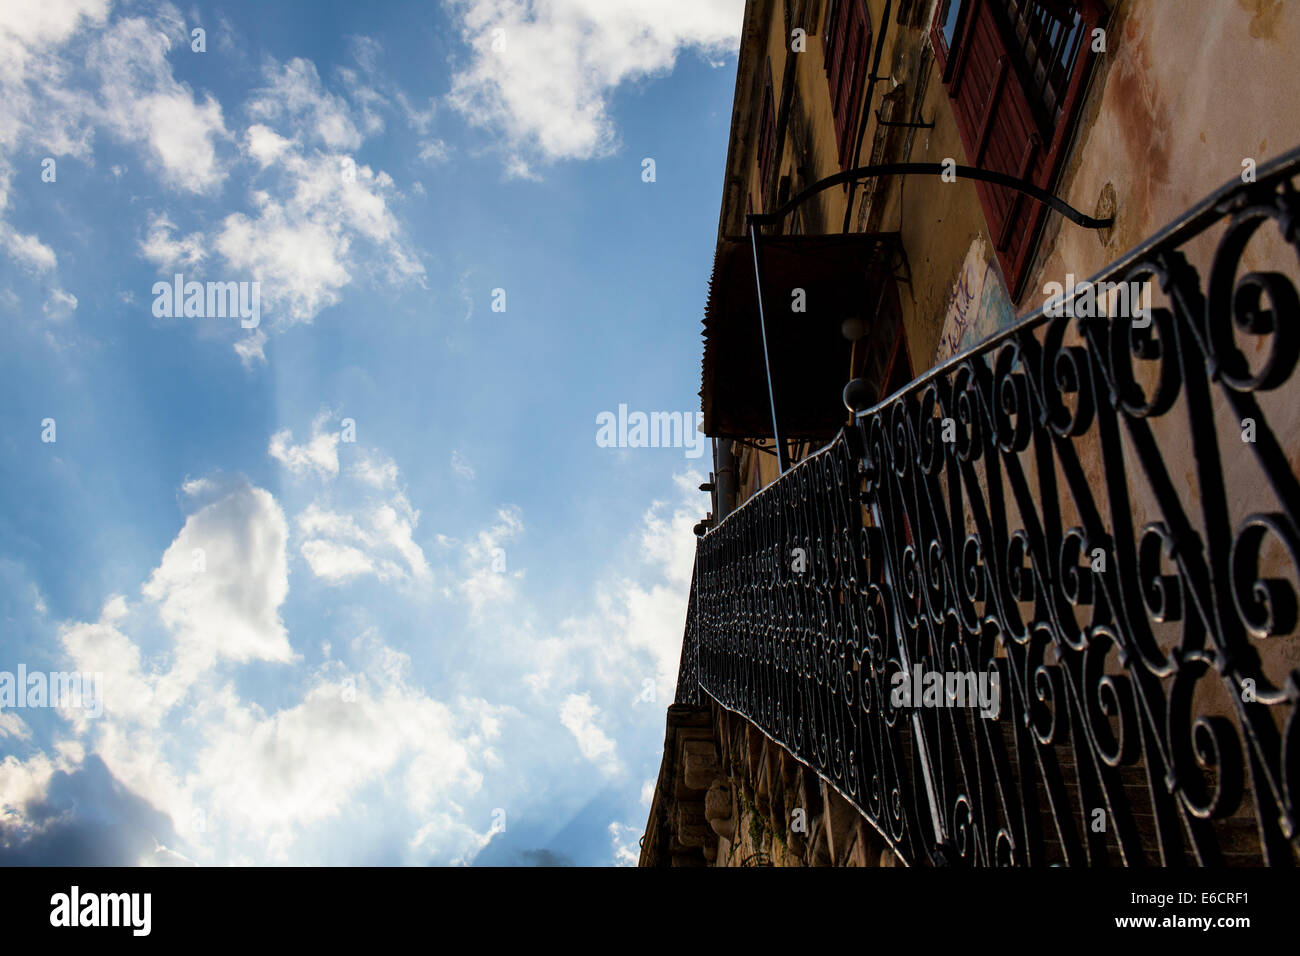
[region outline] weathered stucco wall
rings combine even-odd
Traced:
[[[1059,193],[1077,208],[1094,213],[1108,184],[1114,190],[1116,225],[1109,235],[1083,230],[1052,216],[1040,244],[1040,257],[1020,306],[1023,313],[1044,302],[1043,285],[1070,272],[1087,277],[1168,223],[1208,193],[1241,174],[1243,158],[1261,163],[1300,144],[1300,78],[1295,45],[1300,39],[1300,5],[1272,0],[1123,0],[1112,13],[1106,54],[1100,57]]]

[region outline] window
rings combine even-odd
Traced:
[[[771,207],[769,199],[773,170],[776,160],[775,109],[770,62],[766,66],[764,88],[760,106],[759,131],[757,143],[759,176],[761,193],[765,210]]]
[[[946,56],[954,41],[957,21],[962,5],[961,0],[946,0],[938,14],[936,24],[935,47],[941,46],[942,53]]]
[[[1003,172],[1051,190],[1081,104],[1084,85],[1092,61],[1091,32],[1108,14],[1101,0],[941,0],[930,33],[970,165]],[[1013,191],[983,183],[975,184],[1012,299],[1019,297],[1045,213],[1044,206]]]
[[[824,55],[841,169],[846,168],[854,161],[852,154],[866,73],[871,34],[864,0],[831,0],[827,13],[823,42]]]
[[[1012,44],[1017,53],[1015,62],[1035,115],[1046,137],[1061,122],[1073,66],[1085,34],[1083,14],[1061,0],[1051,3],[1046,1],[1007,0],[1006,11]]]

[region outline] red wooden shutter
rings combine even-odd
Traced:
[[[842,169],[853,161],[852,154],[866,73],[871,35],[864,0],[833,0],[827,15],[824,39],[825,62],[840,163]]]
[[[764,89],[760,108],[759,131],[757,146],[760,187],[765,210],[770,206],[769,195],[776,150],[775,135],[775,121],[773,87],[770,64],[766,68]]]
[[[1090,30],[1106,12],[1097,0],[1078,0],[1083,42],[1071,50],[1065,99],[1045,117],[1038,91],[1025,85],[1034,82],[1024,61],[1024,48],[1015,44],[1010,22],[1011,14],[1036,4],[1035,17],[1054,16],[1065,0],[1054,0],[1050,7],[1042,0],[948,0],[938,6],[932,37],[937,53],[944,60],[943,73],[969,165],[1025,179],[1045,189],[1052,188],[1078,107],[1090,59]],[[1019,298],[1046,208],[1016,192],[977,181],[976,188],[1012,299]],[[940,30],[958,3],[963,5],[950,49],[945,48]]]

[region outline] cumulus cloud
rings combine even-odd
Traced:
[[[350,153],[383,128],[380,111],[390,107],[368,76],[378,57],[377,43],[353,37],[353,53],[362,69],[337,71],[346,96],[328,87],[310,60],[272,61],[244,107],[252,122],[242,132],[229,129],[221,103],[209,92],[195,90],[175,77],[169,58],[186,34],[178,12],[166,3],[151,14],[111,18],[108,0],[16,0],[0,5],[0,216],[4,214],[13,173],[12,157],[19,148],[38,148],[56,158],[71,155],[93,163],[92,143],[99,130],[143,153],[143,166],[174,192],[215,196],[235,172],[254,172],[258,181],[245,192],[247,205],[198,230],[177,227],[177,211],[153,209],[138,245],[141,255],[161,271],[219,272],[219,280],[258,281],[269,332],[312,319],[340,301],[344,288],[363,277],[391,284],[423,283],[424,269],[390,208],[397,191],[389,174],[355,162]],[[0,250],[44,281],[47,316],[63,320],[75,309],[75,297],[57,286],[57,250],[39,236],[19,233],[0,218]],[[246,368],[263,361],[263,334],[235,342],[234,350]],[[434,163],[446,155],[445,143],[424,135],[424,160]]]
[[[284,551],[288,536],[287,522],[277,503],[266,490],[248,487],[230,494],[191,515],[142,590],[144,596],[158,603],[161,617],[180,645],[191,645],[213,655],[237,661],[261,660],[285,662],[291,658],[290,645],[277,610],[288,592],[288,574]]]
[[[310,321],[324,309],[337,303],[360,267],[356,246],[363,243],[376,252],[380,277],[394,283],[421,282],[425,271],[407,242],[387,200],[396,190],[389,174],[356,164],[348,154],[303,149],[297,141],[289,141],[264,128],[253,127],[245,141],[249,155],[265,168],[272,188],[252,191],[253,213],[235,212],[224,219],[210,241],[230,270],[262,282],[262,294],[282,326]]]
[[[20,740],[30,739],[31,734],[30,730],[24,721],[16,713],[0,711],[0,738],[11,737]]]
[[[458,585],[459,592],[476,616],[489,606],[501,606],[515,599],[517,582],[523,578],[523,571],[508,569],[506,545],[524,531],[522,512],[515,506],[506,506],[498,509],[495,522],[482,530],[464,547],[464,565],[468,572]]]
[[[14,0],[0,5],[0,211],[6,206],[6,191],[12,171],[9,157],[20,144],[39,140],[52,155],[87,155],[90,133],[85,119],[94,109],[89,95],[68,89],[64,82],[70,64],[61,54],[61,49],[83,30],[106,21],[110,0]]]
[[[573,736],[582,755],[588,760],[601,767],[602,771],[611,775],[617,773],[620,769],[615,742],[608,736],[598,722],[601,710],[593,704],[588,694],[570,694],[564,701],[559,710],[559,716],[562,724]]]
[[[610,154],[618,138],[609,111],[609,95],[624,82],[672,70],[680,51],[691,48],[712,56],[735,50],[743,17],[743,0],[664,0],[650,5],[638,0],[552,0],[546,3],[522,4],[509,0],[454,0],[463,41],[471,48],[470,62],[453,76],[448,100],[470,123],[498,131],[504,138],[509,175],[531,176],[530,160],[588,159]]]
[[[140,242],[140,250],[145,259],[163,271],[190,268],[202,262],[206,255],[203,236],[198,232],[182,237],[174,237],[177,227],[165,212],[153,212],[149,217],[146,236]]]
[[[341,584],[363,575],[374,575],[381,580],[429,580],[431,569],[422,548],[413,539],[420,515],[401,488],[400,473],[394,461],[375,452],[363,453],[347,474],[363,491],[345,506],[334,504],[332,494],[317,498],[299,513],[295,520],[301,553],[314,575],[331,584]],[[324,410],[312,423],[312,437],[303,445],[292,445],[292,432],[286,428],[273,435],[267,452],[296,475],[313,476],[320,480],[335,479],[340,473],[338,432],[324,430],[332,415]]]
[[[83,18],[92,22],[103,22],[110,7],[110,0],[8,0],[0,10],[0,77],[7,81],[17,81],[42,53],[67,41],[82,25]]]
[[[445,142],[439,139],[432,139],[420,142],[418,159],[430,166],[434,166],[447,160],[450,154],[449,148]]]
[[[187,862],[158,842],[161,838],[172,842],[177,838],[170,819],[139,796],[122,787],[100,757],[91,756],[75,768],[59,761],[57,767],[40,756],[24,765],[10,757],[0,768],[0,806],[8,812],[0,814],[0,865],[49,865],[51,859],[68,866],[105,866],[138,864],[172,865]]]
[[[382,784],[407,811],[422,860],[464,863],[489,837],[469,824],[455,801],[471,798],[483,784],[482,766],[498,763],[490,748],[506,710],[470,696],[439,701],[414,683],[409,656],[389,646],[373,628],[353,640],[354,672],[330,660],[296,679],[265,702],[246,698],[236,689],[232,669],[255,660],[278,666],[294,663],[278,613],[286,594],[287,536],[279,506],[265,490],[244,485],[223,493],[221,480],[201,478],[185,482],[187,497],[218,496],[188,518],[134,602],[119,594],[106,601],[98,620],[67,622],[58,633],[68,664],[80,670],[103,673],[106,691],[103,717],[70,721],[73,734],[53,747],[0,761],[0,861],[83,865],[288,862],[307,834],[346,815],[371,787]],[[0,714],[0,738],[30,742],[31,733],[18,717]],[[191,564],[196,547],[203,550],[207,566]],[[148,635],[159,628],[166,639],[162,648]]]
[[[262,838],[337,815],[353,793],[377,779],[404,759],[415,761],[408,769],[430,789],[408,791],[426,808],[442,789],[471,794],[481,785],[482,776],[472,765],[472,755],[459,735],[458,721],[448,706],[394,681],[375,687],[364,681],[355,687],[340,680],[322,680],[296,705],[260,719],[253,709],[233,707],[226,714],[234,722],[198,755],[197,772],[213,802],[253,837]],[[437,774],[424,774],[426,766],[436,766]]]
[[[61,289],[52,289],[43,309],[44,313],[53,320],[60,321],[68,318],[77,307],[78,303],[76,296]]]
[[[609,831],[613,848],[615,864],[619,866],[636,866],[639,861],[639,843],[642,832],[641,827],[621,823],[613,820],[609,825]]]
[[[53,250],[42,242],[36,236],[20,234],[6,227],[1,227],[0,236],[12,257],[26,268],[38,273],[53,271],[57,265],[57,257]]]
[[[217,156],[217,142],[230,138],[219,103],[209,94],[200,102],[188,85],[175,80],[167,55],[172,44],[168,36],[143,18],[131,18],[114,22],[93,44],[86,61],[100,79],[99,120],[122,140],[129,142],[143,141],[165,182],[178,189],[194,193],[211,191],[225,179],[227,173]]]
[[[489,632],[496,641],[491,658],[512,660],[507,672],[459,669],[453,690],[425,691],[408,655],[343,603],[292,642],[281,617],[293,573],[316,573],[307,563],[285,571],[295,538],[354,548],[376,577],[386,560],[412,581],[417,573],[369,516],[382,504],[401,512],[402,476],[395,463],[377,449],[357,449],[356,465],[339,468],[346,481],[303,472],[320,485],[320,497],[287,523],[270,493],[216,474],[186,479],[180,490],[192,511],[136,596],[111,594],[97,619],[60,624],[57,638],[68,668],[104,673],[105,710],[98,720],[64,715],[72,733],[43,748],[19,722],[0,723],[0,740],[21,743],[28,757],[0,762],[0,842],[23,851],[14,860],[179,863],[326,861],[362,819],[383,826],[393,860],[466,863],[493,841],[491,806],[516,807],[538,778],[566,762],[583,806],[590,800],[590,777],[629,791],[626,803],[591,825],[612,862],[629,863],[635,853],[635,815],[643,810],[661,736],[645,741],[647,722],[661,730],[662,703],[642,708],[634,698],[644,677],[664,667],[670,695],[690,573],[690,523],[699,510],[698,475],[679,476],[679,498],[652,506],[632,542],[642,559],[603,579],[590,612],[548,630],[513,593],[503,598],[507,618],[523,621],[516,632],[503,633],[497,616],[460,637],[472,645]],[[115,787],[141,801],[114,810],[130,840],[82,825],[75,814],[46,812],[68,788],[60,774],[97,787]],[[523,533],[519,510],[503,507],[485,529],[455,549],[480,556]],[[489,673],[492,687],[513,695],[510,707],[483,698],[473,682]],[[546,833],[501,851],[521,863],[523,849],[546,845]],[[521,680],[544,673],[544,694],[518,694]],[[259,693],[245,675],[266,671],[275,691]],[[71,834],[97,850],[65,857]],[[126,824],[154,819],[146,841]],[[304,649],[331,643],[322,660]],[[195,549],[203,551],[205,570],[195,570]]]
[[[320,477],[329,478],[336,477],[339,472],[338,447],[341,435],[335,430],[326,431],[325,427],[331,417],[330,413],[324,411],[312,422],[311,437],[302,445],[292,445],[292,429],[283,429],[272,435],[268,448],[268,454],[283,465],[291,474],[300,475],[312,473]]]
[[[355,150],[363,140],[353,121],[347,103],[324,88],[314,63],[301,58],[295,58],[286,64],[269,66],[266,70],[267,85],[258,91],[247,105],[248,114],[256,119],[281,122],[291,129],[299,142],[313,141],[330,150]]]
[[[393,460],[379,456],[363,456],[352,469],[353,476],[364,483],[374,488],[379,489],[395,486],[399,476],[398,468]]]
[[[296,526],[301,542],[301,552],[314,574],[332,584],[338,584],[362,575],[373,574],[381,580],[429,579],[431,571],[423,551],[412,536],[419,519],[419,512],[412,508],[404,493],[396,491],[389,498],[361,506],[355,513],[339,511],[314,502],[296,517]]]
[[[655,501],[645,512],[637,539],[645,563],[632,574],[612,576],[595,584],[591,612],[568,619],[553,633],[530,640],[528,685],[539,693],[572,688],[576,674],[611,693],[635,696],[644,694],[646,680],[651,680],[657,701],[671,697],[675,684],[694,553],[693,526],[699,519],[701,495],[696,488],[704,476],[696,472],[685,472],[674,477],[678,497],[675,502]]]
[[[245,135],[245,145],[249,154],[261,167],[265,167],[276,161],[294,146],[291,140],[281,136],[261,123],[250,126]]]
[[[234,349],[245,369],[250,369],[257,364],[265,364],[266,360],[264,350],[267,339],[266,334],[260,329],[256,329],[248,335],[237,340],[234,345]]]
[[[361,575],[375,573],[376,566],[367,553],[356,547],[331,538],[312,537],[302,543],[300,551],[315,575],[331,583],[339,583]],[[319,517],[305,514],[300,517],[300,529],[309,534],[321,531]],[[350,520],[346,530],[359,537],[363,534]]]
[[[107,17],[109,0],[17,0],[0,4],[0,248],[25,270],[40,276],[48,294],[41,310],[49,318],[61,322],[76,309],[76,297],[61,288],[56,277],[57,253],[36,235],[19,233],[2,218],[9,204],[9,190],[14,174],[13,156],[22,148],[40,148],[44,157],[88,156],[97,107],[90,93],[70,89],[64,81],[71,64],[63,49],[84,29],[102,23]]]

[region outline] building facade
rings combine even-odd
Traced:
[[[642,847],[641,865],[816,865],[1279,862],[1298,859],[1295,797],[1300,795],[1296,614],[1299,405],[1293,388],[1296,252],[1291,173],[1300,136],[1293,42],[1300,39],[1300,10],[1264,0],[749,0],[746,6],[711,288],[705,312],[702,406],[714,454],[677,702],[669,711],[664,761]],[[885,698],[927,672],[999,679],[1003,714],[991,721]],[[825,181],[863,166],[883,171]]]

